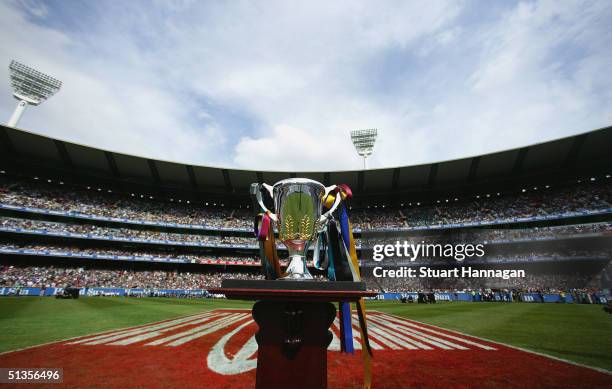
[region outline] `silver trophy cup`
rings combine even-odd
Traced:
[[[272,197],[276,213],[270,212],[265,206],[262,198],[261,191],[257,191],[257,200],[262,209],[269,214],[272,220],[276,223],[279,235],[279,239],[288,249],[290,262],[285,275],[279,279],[287,280],[310,280],[314,278],[307,269],[306,260],[307,251],[311,243],[316,240],[327,223],[328,219],[340,202],[340,196],[336,196],[334,203],[326,213],[322,214],[323,201],[331,191],[335,189],[336,185],[327,187],[316,181],[303,178],[292,178],[277,182],[273,186],[262,184]]]

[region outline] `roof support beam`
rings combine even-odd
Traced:
[[[121,176],[113,153],[106,151],[104,153],[110,170],[112,174],[115,178],[120,178]]]
[[[359,171],[358,174],[358,191],[361,192],[364,190],[365,186],[365,172],[363,171]]]
[[[158,184],[162,183],[161,182],[160,176],[156,165],[154,160],[148,159],[147,160],[151,174],[152,177],[154,181]]]
[[[398,189],[399,187],[400,169],[400,168],[393,169],[392,186],[391,184],[392,189]]]
[[[16,151],[12,142],[5,129],[0,127],[0,144],[2,145],[3,155],[12,155],[16,154]]]
[[[476,156],[478,157],[473,157],[470,165],[468,177],[468,182],[472,182],[476,179],[477,172],[481,158],[480,156]]]
[[[435,185],[438,169],[438,163],[435,163],[431,165],[428,179],[428,187],[432,187]]]
[[[328,172],[324,173],[324,184],[325,186],[329,186],[330,184],[330,174],[331,173]]]
[[[73,167],[73,163],[65,145],[64,142],[57,140],[53,140],[59,155],[62,161],[66,167],[71,168]]]
[[[196,189],[199,187],[198,186],[194,170],[193,166],[189,165],[185,165],[188,175],[191,187],[194,189]]]
[[[524,147],[520,149],[519,150],[512,170],[512,174],[515,175],[519,174],[523,169],[524,160],[525,160],[529,147]]]
[[[228,192],[232,192],[233,191],[233,187],[231,182],[229,173],[228,169],[222,169],[222,172],[225,184],[226,189]]]
[[[588,134],[589,133],[575,136],[570,149],[562,165],[566,168],[570,168],[574,166],[577,158],[583,146],[586,141]]]

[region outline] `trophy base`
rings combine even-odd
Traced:
[[[288,274],[284,276],[277,279],[277,280],[298,281],[314,281],[314,277],[309,273],[305,274],[293,273],[292,274]]]
[[[302,282],[298,280],[285,280],[283,283],[278,280],[252,280],[230,279],[222,279],[222,288],[217,292],[210,292],[213,293],[227,294],[228,298],[253,299],[261,300],[268,299],[274,299],[295,300],[296,295],[301,300],[308,298],[312,299],[310,295],[314,294],[322,296],[332,292],[340,294],[336,295],[337,300],[329,299],[324,301],[355,301],[355,298],[340,297],[341,293],[351,293],[358,297],[371,297],[376,295],[376,292],[366,292],[366,286],[365,282],[316,280],[309,282]],[[215,287],[209,290],[216,291]],[[364,293],[368,295],[358,295]]]
[[[305,281],[309,281],[314,280],[314,278],[307,269],[305,257],[300,255],[292,255],[290,263],[287,268],[286,272],[283,276],[278,278],[278,280]]]

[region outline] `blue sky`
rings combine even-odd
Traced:
[[[8,62],[13,58],[63,80],[62,90],[47,102],[26,112],[19,126],[30,131],[119,152],[195,164],[256,169],[301,171],[355,169],[361,166],[348,137],[351,129],[376,127],[381,130],[369,167],[410,165],[486,153],[567,136],[612,124],[612,1],[570,1],[421,1],[320,1],[88,1],[59,0],[53,1],[0,1],[0,51],[1,77],[0,106],[7,121],[15,105],[8,82]]]

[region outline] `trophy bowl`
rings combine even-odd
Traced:
[[[329,217],[339,203],[339,195],[330,209],[323,215],[322,210],[325,197],[337,187],[334,185],[327,187],[314,180],[302,178],[292,178],[279,181],[272,186],[266,184],[262,184],[272,197],[276,213],[270,212],[265,206],[261,197],[261,191],[259,191],[257,200],[264,211],[268,213],[277,226],[280,241],[285,245],[289,253],[290,262],[284,275],[278,279],[285,280],[310,280],[314,279],[308,270],[306,262],[307,252],[312,242],[317,240]]]

